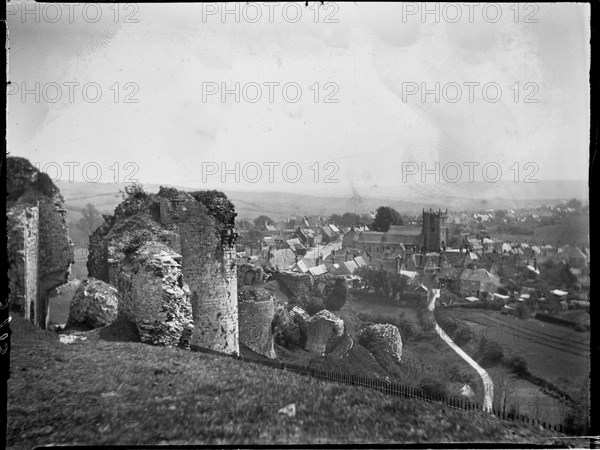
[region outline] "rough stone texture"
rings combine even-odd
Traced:
[[[91,328],[96,328],[108,325],[112,323],[117,319],[119,302],[117,289],[113,286],[100,280],[92,279],[87,279],[80,284],[76,290],[71,301],[68,321],[67,325],[82,325]]]
[[[120,294],[132,287],[122,281],[131,271],[131,263],[125,266],[131,255],[147,243],[160,244],[181,254],[181,271],[184,283],[189,287],[194,329],[190,347],[234,354],[239,353],[238,333],[237,277],[234,248],[235,240],[233,206],[221,192],[213,191],[186,193],[162,186],[157,194],[146,194],[140,189],[131,194],[116,208],[113,216],[105,217],[106,224],[98,229],[90,239],[90,252],[88,260],[88,270],[91,275],[118,285]]]
[[[8,215],[7,244],[11,293],[9,298],[12,306],[25,312],[25,316],[39,327],[46,328],[48,320],[48,299],[50,290],[67,282],[71,265],[74,261],[73,245],[69,237],[64,200],[59,191],[48,176],[35,168],[30,162],[23,158],[9,157],[7,161],[7,205]]]
[[[273,321],[275,316],[274,295],[266,289],[254,287],[247,287],[238,291],[239,325],[239,341],[255,352],[272,359],[276,357],[274,348]]]
[[[313,279],[309,274],[305,274],[293,272],[274,272],[271,277],[277,281],[292,294],[295,299],[299,299],[305,297],[313,288]]]
[[[308,351],[322,355],[324,355],[328,341],[334,336],[340,336],[344,334],[344,321],[327,310],[322,310],[308,319],[306,325],[307,338],[306,347]]]
[[[222,245],[218,225],[212,217],[208,215],[204,206],[198,203],[186,202],[180,206],[180,220],[178,227],[182,240],[183,274],[192,294],[195,328],[191,343],[195,346],[225,353],[239,354],[237,287],[237,275],[234,248],[226,248]]]
[[[39,281],[38,277],[39,233],[39,207],[14,207],[7,212],[8,236],[7,248],[9,259],[9,265],[8,272],[10,292],[9,298],[11,306],[14,310],[23,312],[27,320],[33,321],[36,315],[36,309],[38,302],[38,289]]]
[[[266,278],[266,275],[263,269],[259,266],[247,263],[240,263],[237,265],[238,283],[238,290],[244,286],[251,286],[256,285],[263,284]]]
[[[307,324],[306,323],[310,317],[303,309],[297,306],[294,306],[290,311],[290,316],[295,320],[301,323]]]
[[[383,352],[390,355],[399,362],[401,361],[402,353],[402,339],[399,331],[396,326],[389,324],[374,324],[363,329],[359,336],[359,342],[364,346],[372,353]]]
[[[144,245],[133,254],[123,260],[117,279],[117,285],[120,297],[119,312],[136,325],[142,342],[155,345],[189,347],[193,328],[192,309],[189,290],[183,282],[181,267],[181,256],[162,243],[151,242]]]

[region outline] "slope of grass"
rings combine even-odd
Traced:
[[[67,345],[59,342],[56,334],[35,329],[20,317],[15,317],[11,324],[13,329],[12,374],[9,384],[7,444],[12,448],[18,449],[51,444],[229,444],[339,443],[362,442],[376,443],[438,441],[449,442],[466,441],[527,442],[547,444],[557,442],[555,434],[500,421],[480,411],[462,412],[434,404],[396,398],[363,388],[344,386],[229,358],[177,349],[156,347],[134,342],[106,341],[99,332],[92,333],[86,341]],[[295,418],[278,414],[278,410],[292,402],[297,406]]]

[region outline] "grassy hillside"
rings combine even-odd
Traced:
[[[60,343],[56,334],[35,329],[20,317],[15,317],[11,324],[13,329],[12,374],[9,384],[7,445],[15,449],[52,444],[243,444],[445,442],[527,442],[548,445],[559,441],[553,432],[522,427],[514,423],[501,421],[480,411],[468,413],[418,401],[400,399],[362,388],[350,387],[223,357],[141,344],[117,327],[89,333],[88,341],[68,345]],[[296,417],[288,417],[276,411],[292,402],[296,405]]]

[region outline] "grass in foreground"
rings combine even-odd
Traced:
[[[20,317],[14,317],[11,326],[13,330],[12,371],[9,387],[7,444],[14,449],[51,444],[260,444],[307,443],[476,442],[486,441],[549,444],[557,441],[554,433],[500,421],[480,411],[468,413],[433,404],[396,398],[363,388],[350,387],[223,357],[169,348],[154,347],[136,342],[108,341],[108,330],[91,333],[87,341],[68,345],[60,343],[56,334],[35,329]],[[295,402],[297,410],[294,418],[278,414],[278,409]],[[114,338],[129,337],[122,327]]]

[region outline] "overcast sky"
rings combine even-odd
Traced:
[[[7,6],[10,43],[8,144],[9,152],[44,165],[52,161],[63,166],[62,180],[69,176],[65,163],[78,162],[74,178],[83,182],[81,166],[93,163],[102,170],[102,181],[126,181],[129,173],[140,182],[223,188],[221,174],[222,162],[235,173],[235,162],[240,162],[238,189],[320,192],[324,190],[365,191],[371,188],[423,182],[419,173],[403,178],[407,171],[451,163],[442,175],[456,180],[456,164],[464,169],[459,179],[468,182],[468,162],[479,162],[474,175],[481,180],[481,164],[495,163],[486,175],[494,179],[496,166],[502,170],[502,181],[523,181],[528,174],[539,180],[566,179],[587,180],[589,143],[589,4],[502,4],[500,12],[494,7],[438,4],[439,14],[421,15],[424,4],[365,4],[352,2],[314,7],[281,4],[228,5],[234,12],[223,17],[223,5],[163,4],[102,5],[102,18],[94,23],[98,8],[60,7],[37,4],[16,4]],[[221,87],[234,90],[239,82],[239,103],[232,92],[222,100]],[[422,99],[422,87],[434,90],[439,85],[438,103],[433,92]],[[230,189],[235,182],[233,173],[225,179]],[[88,166],[88,179],[95,178],[95,168]],[[32,92],[23,97],[23,88]]]

